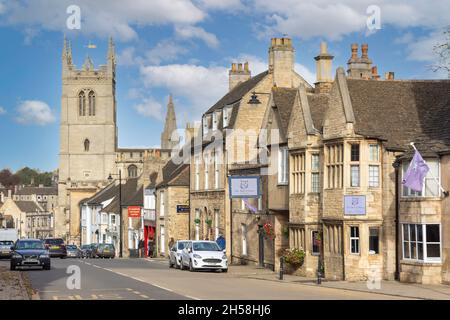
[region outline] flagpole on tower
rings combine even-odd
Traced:
[[[439,187],[441,191],[444,195],[445,197],[449,196],[449,191],[446,191],[442,186],[438,179],[431,173],[431,169],[429,173],[429,174],[435,181]],[[415,146],[414,142],[411,142],[410,144],[415,151],[418,152],[419,152]],[[423,158],[423,162],[428,165],[424,159]]]

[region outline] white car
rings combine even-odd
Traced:
[[[170,248],[169,257],[169,266],[170,268],[174,267],[178,269],[181,265],[181,258],[182,252],[186,245],[192,241],[188,240],[179,240],[174,243],[174,245]]]
[[[202,269],[219,270],[223,272],[228,272],[228,263],[226,255],[224,251],[218,246],[216,242],[212,241],[190,241],[182,251],[181,266],[182,270],[188,269],[191,271]]]

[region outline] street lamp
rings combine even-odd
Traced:
[[[122,185],[121,178],[121,171],[120,169],[118,174],[109,174],[108,181],[111,183],[113,180],[113,175],[119,177],[119,215],[120,219],[119,230],[119,239],[120,243],[119,248],[119,257],[122,258],[123,256],[123,250],[122,252],[123,244],[123,237],[122,226],[123,222],[122,217],[122,192],[121,183]]]

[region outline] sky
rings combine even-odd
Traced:
[[[0,0],[0,168],[19,169],[26,166],[46,171],[58,169],[60,103],[61,99],[61,57],[64,33],[72,43],[74,62],[79,69],[89,54],[96,67],[105,63],[109,36],[114,38],[117,56],[116,89],[119,147],[158,147],[169,94],[173,95],[178,125],[183,128],[187,121],[199,121],[202,113],[228,91],[228,70],[232,62],[248,62],[253,76],[267,69],[267,54],[271,37],[291,37],[296,51],[296,71],[312,84],[315,79],[315,57],[318,53],[320,42],[327,41],[329,53],[334,55],[333,68],[346,67],[351,43],[369,43],[369,55],[381,76],[388,71],[395,71],[395,79],[426,79],[447,78],[447,73],[430,71],[430,66],[436,62],[432,47],[443,40],[443,31],[450,26],[450,0],[434,0],[432,6],[428,0],[316,0],[135,0],[131,1],[109,0]],[[88,44],[96,44],[96,49],[88,49]]]

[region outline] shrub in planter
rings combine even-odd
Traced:
[[[200,224],[201,220],[198,218],[197,218],[194,220],[195,224]]]
[[[289,265],[295,268],[298,268],[302,266],[304,262],[305,252],[301,249],[295,248],[291,248],[293,249],[286,249],[284,256],[285,262]]]

